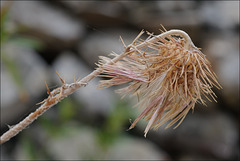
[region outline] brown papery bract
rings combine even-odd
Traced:
[[[135,44],[132,45],[133,52],[116,63],[112,65],[103,65],[112,60],[107,57],[101,57],[100,65],[103,70],[103,73],[111,76],[109,80],[101,80],[99,87],[102,88],[106,88],[115,85],[130,83],[127,87],[118,90],[116,91],[124,96],[128,94],[134,95],[140,98],[140,100],[137,105],[144,110],[142,112],[135,120],[130,127],[131,130],[140,119],[144,118],[149,121],[145,131],[145,138],[151,127],[156,129],[165,123],[168,122],[167,128],[178,122],[175,128],[179,126],[187,114],[190,109],[194,110],[195,103],[199,102],[205,105],[205,102],[202,97],[203,94],[208,100],[214,99],[212,100],[216,101],[216,96],[212,90],[213,85],[219,89],[221,87],[216,78],[216,74],[212,71],[210,63],[206,58],[206,57],[191,41],[189,49],[185,47],[188,40],[185,40],[184,37],[177,37],[172,35],[168,35],[165,37],[157,37],[155,42],[148,43],[148,46],[140,49],[136,48],[140,44],[145,41],[138,38]],[[156,37],[151,35],[148,39]],[[116,57],[118,54],[111,54]]]

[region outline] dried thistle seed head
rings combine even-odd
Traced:
[[[157,129],[157,128],[170,120],[166,128],[171,126],[179,121],[175,128],[180,125],[190,109],[193,111],[196,101],[205,105],[205,102],[202,97],[203,94],[207,99],[211,101],[210,97],[215,101],[216,94],[212,90],[213,85],[214,87],[221,88],[216,78],[216,74],[212,71],[210,63],[199,49],[193,45],[192,41],[186,33],[180,30],[169,30],[157,36],[150,35],[146,40],[142,40],[138,37],[130,46],[131,46],[129,54],[121,60],[114,64],[110,65],[104,65],[112,60],[107,57],[100,57],[101,59],[99,66],[110,79],[101,81],[99,87],[102,88],[106,88],[115,85],[128,83],[130,85],[117,91],[125,96],[128,94],[139,96],[140,100],[137,105],[144,110],[142,112],[130,126],[130,129],[133,128],[140,119],[144,118],[149,121],[145,131],[145,137],[151,127]],[[111,54],[116,57],[118,54]],[[179,35],[179,38],[173,35]]]

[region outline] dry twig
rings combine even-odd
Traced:
[[[88,75],[80,80],[70,84],[66,84],[64,80],[58,75],[62,83],[61,87],[57,88],[50,92],[47,85],[48,98],[39,103],[42,105],[36,110],[15,126],[11,126],[9,130],[0,137],[0,144],[2,144],[16,135],[35,120],[46,111],[66,97],[74,92],[82,86],[86,86],[89,81],[103,73],[108,74],[113,76],[113,79],[101,81],[100,87],[108,87],[114,85],[132,82],[130,86],[122,90],[121,92],[126,93],[132,92],[136,95],[142,95],[143,99],[138,103],[143,107],[147,107],[133,123],[130,128],[133,128],[142,117],[146,116],[149,121],[145,131],[145,137],[149,129],[155,125],[155,129],[170,119],[175,119],[168,125],[170,126],[181,118],[182,118],[181,122],[186,115],[190,108],[194,108],[195,103],[199,98],[204,103],[199,94],[207,94],[214,95],[211,89],[212,85],[216,85],[217,87],[221,87],[217,82],[215,76],[210,67],[210,63],[206,60],[204,55],[195,47],[187,33],[180,30],[170,30],[156,36],[151,35],[144,41],[140,40],[140,36],[145,32],[143,30],[128,47],[123,43],[125,48],[125,52],[119,55],[115,54],[113,59],[102,57],[98,68]],[[165,110],[166,114],[161,122],[161,116]],[[175,35],[182,37],[183,39],[171,37]],[[209,80],[209,76],[213,81]]]

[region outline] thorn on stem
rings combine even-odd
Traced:
[[[80,81],[80,77],[75,81],[78,82]]]
[[[164,31],[165,32],[167,32],[166,28],[161,24],[160,24]]]
[[[74,74],[74,81],[76,84],[76,76]]]
[[[45,83],[47,90],[48,95],[51,96],[51,93],[47,84],[45,80]]]
[[[58,73],[59,72],[56,72],[61,81],[61,82],[64,86],[65,82]]]
[[[11,129],[16,125],[7,125],[9,129]]]
[[[127,48],[127,47],[124,42],[121,36],[120,35],[120,39],[125,49]]]
[[[46,99],[38,103],[35,104],[38,105],[45,103],[47,100]]]
[[[84,87],[86,87],[86,85],[89,83],[80,83],[85,86]]]

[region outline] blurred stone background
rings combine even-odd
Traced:
[[[146,138],[142,135],[147,122],[142,121],[132,130],[127,130],[131,123],[141,111],[131,107],[137,102],[130,98],[121,99],[114,91],[117,87],[101,90],[97,89],[97,85],[100,78],[95,78],[85,87],[81,89],[52,108],[17,136],[1,146],[1,160],[30,160],[39,159],[43,160],[100,159],[121,160],[125,159],[166,160],[234,160],[239,159],[239,27],[239,1],[103,1],[60,1],[1,1],[1,134],[8,130],[8,125],[15,125],[38,107],[36,104],[47,97],[45,80],[52,90],[62,84],[56,75],[56,71],[69,83],[73,82],[74,78],[82,78],[97,67],[94,63],[98,61],[98,55],[107,55],[112,52],[120,53],[124,50],[119,37],[120,35],[128,45],[142,29],[158,34],[162,23],[167,30],[174,29],[182,29],[188,33],[197,47],[201,47],[203,52],[212,63],[214,69],[224,90],[219,91],[214,89],[218,97],[218,103],[208,102],[208,106],[197,105],[193,114],[189,113],[181,126],[174,130],[161,128],[156,131],[151,130]]]

